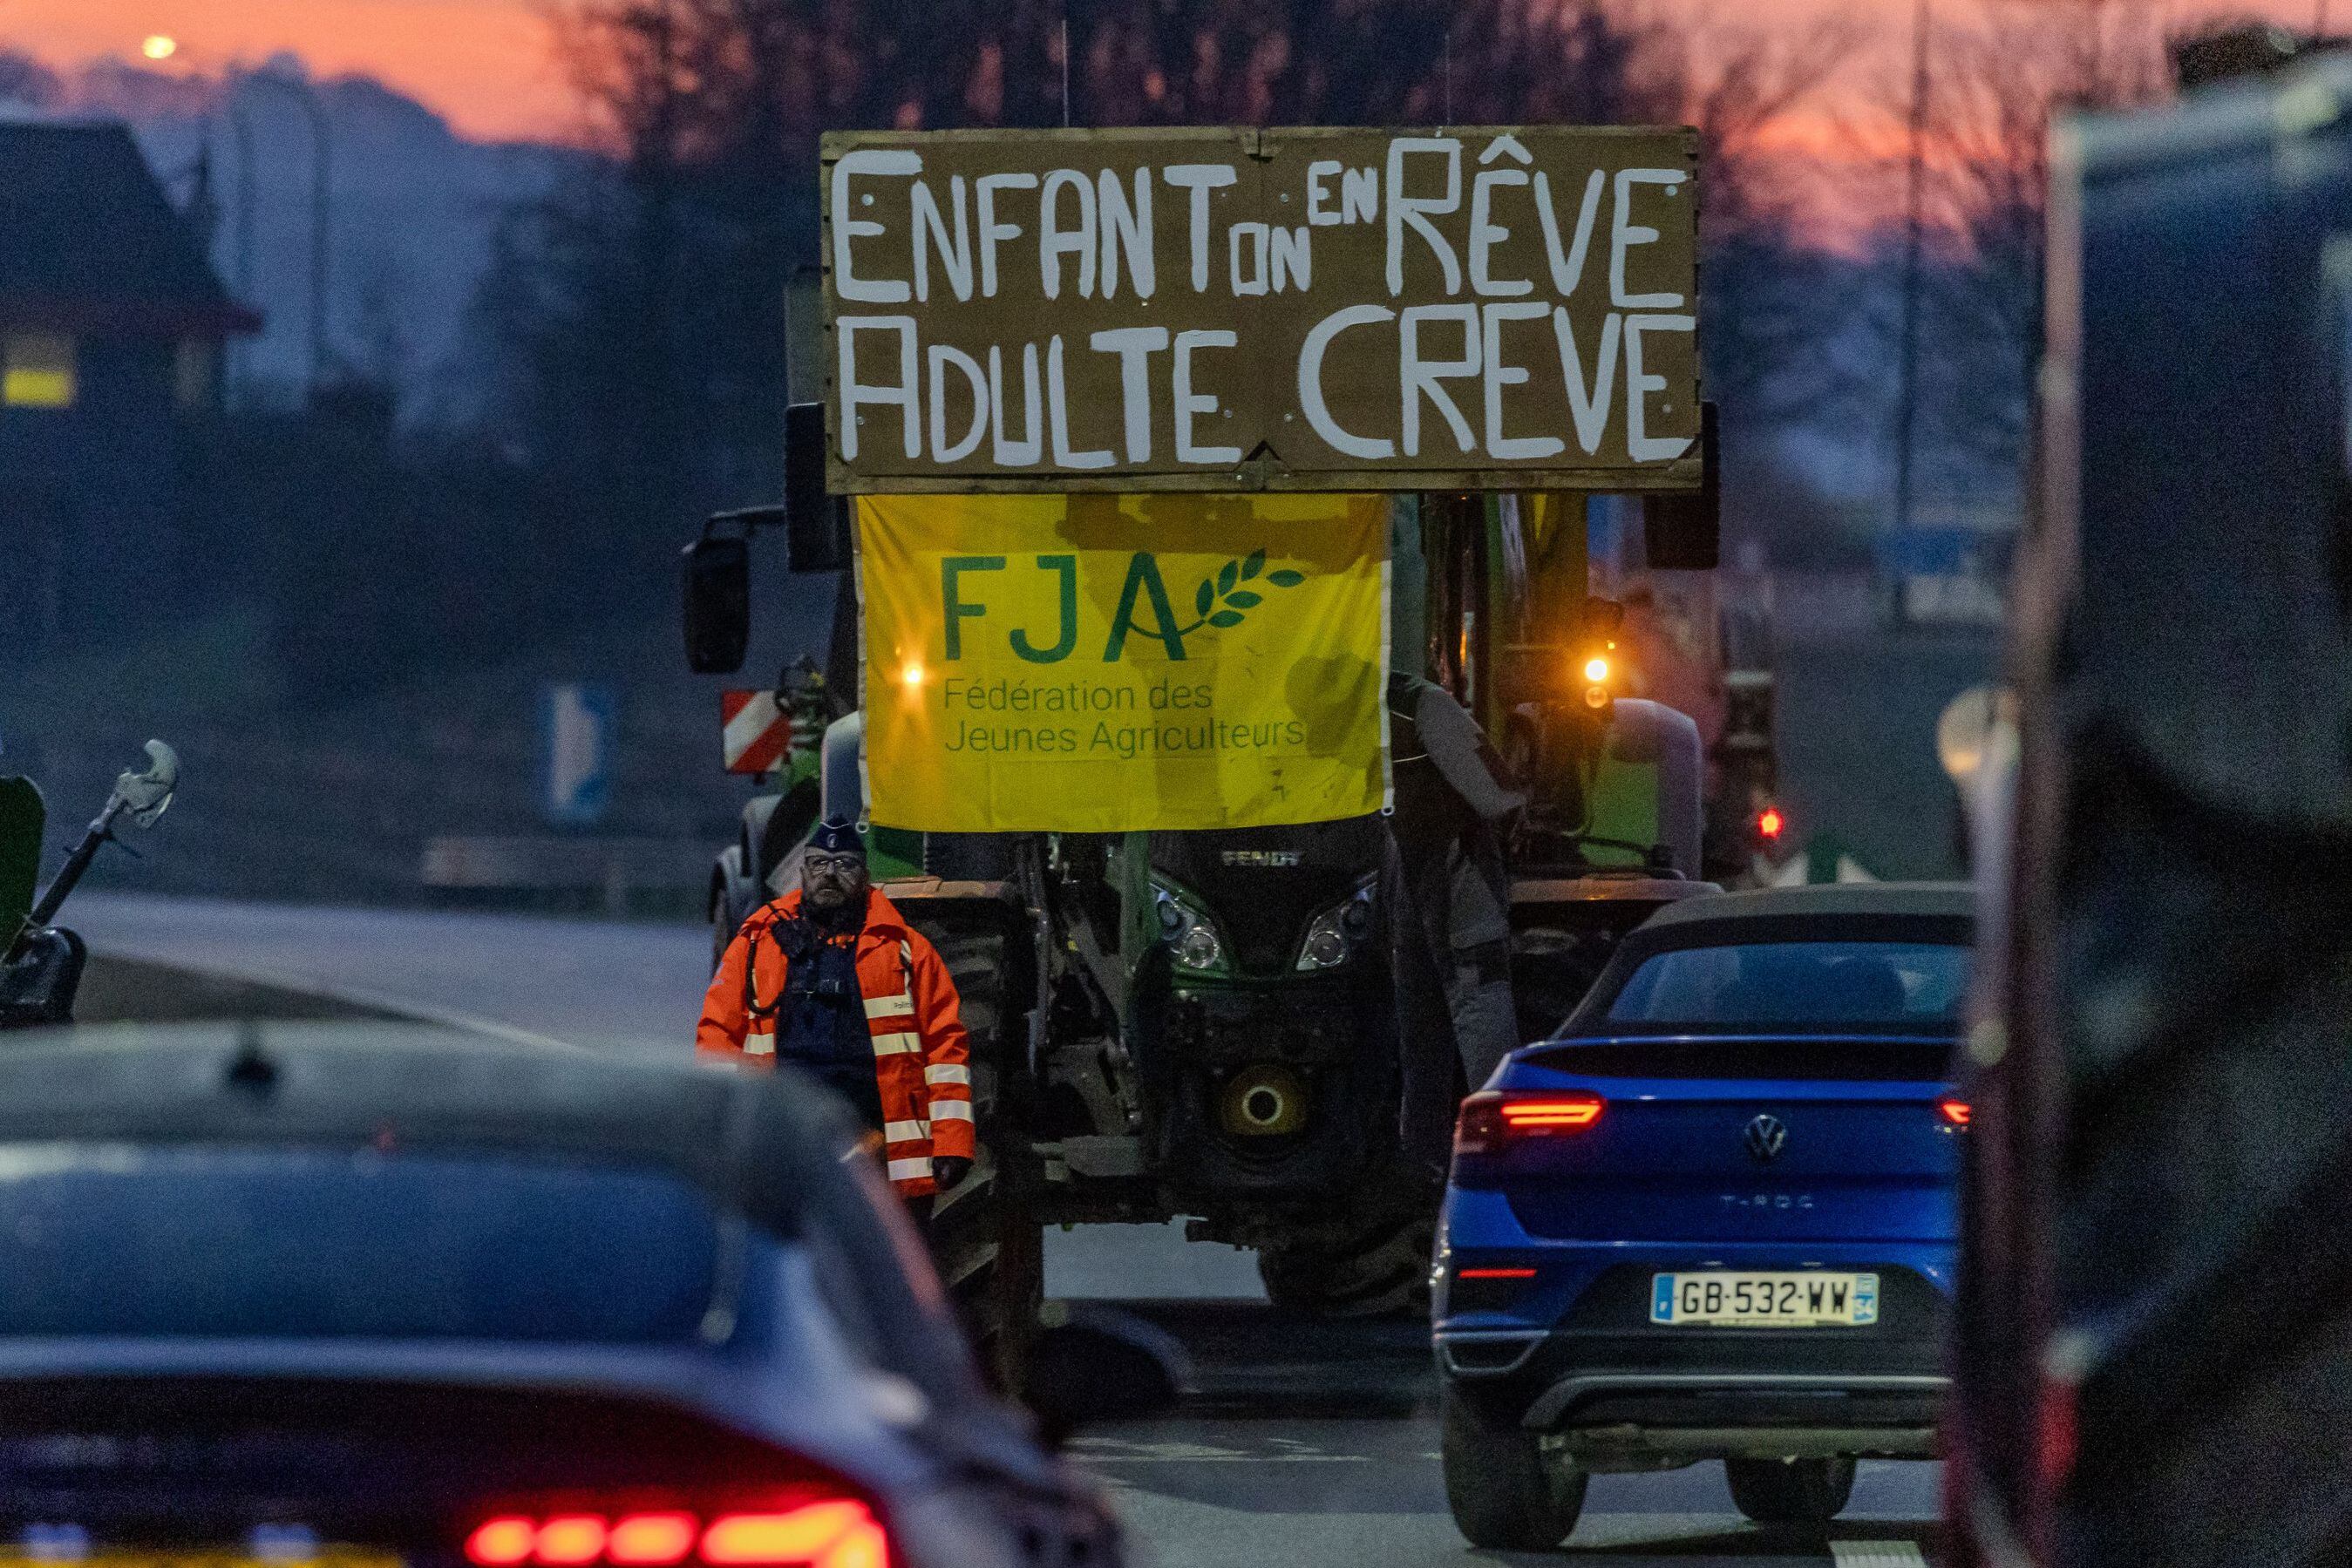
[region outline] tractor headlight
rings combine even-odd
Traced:
[[[1339,927],[1336,915],[1328,914],[1317,918],[1310,925],[1296,966],[1299,970],[1316,970],[1335,967],[1345,962],[1349,955],[1349,945]]]
[[[1160,930],[1171,950],[1178,969],[1197,974],[1222,973],[1226,967],[1223,941],[1208,915],[1190,904],[1173,888],[1155,879],[1153,884]]]
[[[1309,972],[1336,968],[1348,961],[1358,945],[1369,936],[1373,926],[1373,897],[1376,879],[1368,876],[1349,901],[1318,914],[1309,924],[1295,964],[1296,971]]]

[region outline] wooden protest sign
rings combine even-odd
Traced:
[[[1693,488],[1700,479],[1696,312],[1696,135],[1686,129],[1485,128],[1434,131],[1215,130],[833,133],[823,140],[829,482],[835,492]]]

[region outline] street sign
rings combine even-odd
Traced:
[[[773,690],[727,690],[720,693],[724,766],[730,772],[762,776],[773,768],[793,741],[792,719],[780,709]]]
[[[1701,481],[1696,339],[1696,133],[1684,129],[1540,127],[1412,131],[1254,129],[834,133],[823,139],[829,483],[835,493],[1002,490],[1694,489]]]
[[[541,805],[545,820],[559,826],[589,826],[602,820],[610,805],[614,746],[617,737],[617,701],[611,688],[599,685],[559,684],[545,687],[541,700]]]

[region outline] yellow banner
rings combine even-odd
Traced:
[[[869,800],[873,821],[936,831],[1113,831],[1293,824],[1379,811],[1386,802],[1387,501],[1366,495],[886,496],[857,500]]]

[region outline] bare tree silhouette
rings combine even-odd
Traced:
[[[1774,125],[1806,101],[1860,40],[1858,26],[1839,21],[1786,37],[1670,16],[1631,0],[548,0],[594,142],[603,152],[554,201],[513,214],[478,318],[499,363],[503,428],[592,534],[655,537],[699,507],[761,499],[776,488],[790,276],[815,254],[817,135],[833,127],[1080,126],[1259,123],[1695,123],[1703,134],[1706,371],[1721,398],[1764,419],[1820,395],[1802,367],[1833,300],[1807,281],[1808,252],[1796,226],[1802,185],[1762,147]]]
[[[2042,332],[2051,123],[2058,114],[2078,110],[2122,108],[2156,101],[2171,91],[2162,12],[2110,0],[2067,0],[2057,5],[2006,2],[1976,25],[1945,27],[1932,40],[1929,110],[1926,121],[1927,218],[1934,262],[1923,298],[1922,459],[1936,458],[1965,486],[1969,475],[2008,476],[2021,470]]]

